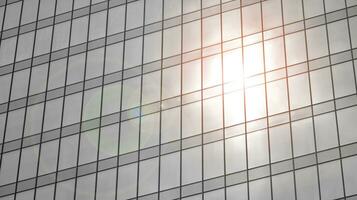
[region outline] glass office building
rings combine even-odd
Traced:
[[[272,200],[357,199],[357,0],[85,0],[0,0],[0,149],[1,153],[0,172],[0,200],[112,200],[116,199],[161,200],[179,199],[188,200]]]

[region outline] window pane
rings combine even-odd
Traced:
[[[225,157],[226,163],[226,173],[231,173],[243,170],[247,168],[246,165],[246,151],[245,140],[245,136],[243,135],[244,136],[240,136],[227,139],[225,145],[226,153]]]
[[[197,103],[193,103],[186,105],[182,106],[182,136],[183,138],[198,134],[202,133],[201,132],[201,102],[195,102]]]
[[[313,119],[310,118],[306,119],[293,122],[292,123],[293,144],[294,150],[294,157],[299,156],[311,153],[315,151],[314,139],[313,128],[312,120]]]
[[[161,158],[160,165],[161,163],[160,172],[160,190],[164,190],[175,187],[179,186],[180,182],[180,153],[178,152],[176,153],[175,153],[164,155]]]
[[[292,156],[291,141],[290,130],[290,126],[288,125],[280,125],[282,126],[277,126],[272,128],[271,127],[269,131],[270,137],[270,144],[271,162],[275,162],[291,158]]]
[[[139,195],[142,195],[155,192],[158,190],[158,184],[159,162],[158,158],[152,158],[154,159],[144,160],[146,161],[141,161],[139,165],[139,191]]]
[[[218,141],[213,143],[207,144],[203,146],[204,154],[203,152],[204,157],[203,162],[204,160],[204,179],[208,179],[219,176],[223,175],[224,171],[223,147],[223,143],[222,141]]]
[[[267,164],[269,162],[268,137],[266,130],[262,130],[264,131],[258,131],[247,135],[248,155],[248,164],[249,168],[251,168]]]
[[[341,168],[340,161],[332,161],[334,162],[330,162],[323,164],[319,165],[319,174],[321,189],[321,195],[322,199],[336,199],[344,196],[343,193],[342,177],[341,172]]]
[[[188,149],[182,151],[182,184],[187,184],[192,183],[198,181],[200,181],[202,176],[202,155],[201,157],[202,152],[200,151],[202,151],[201,147],[197,147],[195,148]]]

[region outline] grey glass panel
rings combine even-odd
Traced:
[[[52,49],[55,51],[66,47],[68,46],[70,30],[70,25],[71,27],[70,21],[62,23],[59,24],[56,24],[54,28],[53,45]]]
[[[33,31],[28,33],[20,35],[18,39],[18,44],[16,57],[16,61],[18,61],[30,58],[32,55],[34,39],[35,32]]]
[[[0,95],[0,103],[3,103],[8,101],[9,96],[10,92],[10,88],[11,74],[8,75],[0,76],[0,93],[3,95]]]
[[[269,132],[270,136],[270,145],[271,161],[274,162],[284,160],[290,158],[291,158],[292,154],[291,149],[291,142],[290,129],[289,125],[282,125],[276,127],[270,128]]]
[[[55,140],[50,142],[44,143],[42,144],[41,149],[40,159],[39,168],[39,175],[46,174],[50,172],[56,171],[57,161],[59,142],[58,140]]]
[[[125,46],[124,65],[124,69],[125,69],[140,65],[142,61],[141,59],[142,57],[142,47],[143,37],[138,37],[133,39],[125,41]]]
[[[86,79],[89,79],[100,76],[103,74],[103,70],[104,52],[104,48],[100,48],[88,52],[87,58],[86,75]]]
[[[176,67],[172,67],[165,69],[163,69],[162,74],[162,98],[165,99],[171,97],[177,96],[180,94],[181,84],[181,66],[174,66]]]
[[[155,159],[151,159],[140,162],[139,167],[139,184],[139,195],[142,195],[154,192],[158,190],[158,176],[159,170],[158,172],[159,166],[158,158],[153,158]]]
[[[44,92],[46,88],[47,77],[48,71],[48,64],[45,64],[38,66],[31,69],[32,70],[31,74],[30,89],[29,94],[31,95],[39,93]]]
[[[95,13],[91,15],[90,19],[89,40],[92,40],[100,38],[105,36],[106,28],[106,23],[107,11],[100,11],[102,12]]]
[[[202,174],[202,157],[201,155],[202,151],[201,147],[191,148],[193,149],[183,150],[182,153],[182,184],[186,184],[194,182],[201,180]]]
[[[22,180],[36,176],[37,166],[39,151],[39,145],[35,145],[37,146],[34,146],[22,149],[21,159],[20,163],[19,180]]]
[[[137,182],[137,163],[133,163],[135,164],[126,165],[122,167],[119,168],[118,173],[118,187],[117,189],[118,193],[117,195],[119,200],[123,200],[131,198],[136,196]]]
[[[96,198],[98,199],[113,200],[115,199],[116,181],[116,169],[110,169],[112,170],[103,171],[98,173],[97,182],[97,189]]]
[[[18,72],[15,72],[13,75],[13,81],[11,95],[11,100],[17,99],[20,98],[27,96],[28,84],[30,69],[26,69]]]
[[[56,192],[56,200],[63,200],[72,199],[74,195],[74,191],[75,187],[74,188],[75,181],[74,179],[66,181],[57,183]]]
[[[224,142],[221,141],[213,143],[205,145],[204,145],[203,149],[204,151],[203,155],[204,155],[203,161],[204,163],[204,179],[207,179],[223,175],[224,169],[223,150],[223,143]]]
[[[240,23],[240,12],[239,8],[234,10],[222,13],[222,25],[223,29],[222,31],[223,37],[223,41],[229,40],[240,37],[241,33],[241,25],[236,23]]]
[[[64,13],[71,10],[72,8],[73,0],[60,0],[62,1],[57,1],[56,8],[56,13],[57,15],[63,13]]]
[[[86,132],[80,134],[80,140],[79,159],[79,163],[80,165],[94,161],[97,159],[98,141],[98,129],[94,129],[96,130],[93,130]]]
[[[313,17],[324,13],[324,5],[323,0],[312,0],[304,2],[304,6],[305,16],[306,17],[308,18]]]
[[[294,109],[305,106],[310,104],[310,99],[309,78],[307,74],[306,73],[300,75],[291,77],[287,80],[289,80],[289,92],[291,109]]]
[[[121,82],[116,82],[116,83],[105,85],[103,89],[103,94],[102,111],[102,115],[106,115],[121,111],[120,110],[121,94]]]
[[[41,55],[47,53],[49,53],[50,49],[52,33],[52,28],[51,26],[49,27],[37,30],[36,37],[35,48],[34,55],[36,56]]]
[[[200,21],[195,21],[183,25],[183,52],[187,52],[192,50],[200,48],[201,42],[201,31],[200,29],[201,25]]]
[[[145,148],[157,145],[159,144],[160,121],[160,117],[159,113],[156,113],[148,115],[142,117],[141,120],[140,147],[141,148]]]
[[[87,38],[88,27],[88,16],[83,16],[85,17],[78,18],[73,20],[72,23],[71,41],[71,46],[79,44],[85,42]]]
[[[122,122],[121,126],[120,135],[120,154],[122,154],[137,150],[138,149],[139,127],[139,119],[135,118],[137,119],[134,119]]]
[[[238,196],[243,200],[248,200],[247,191],[247,184],[238,184],[240,185],[236,185],[228,187],[227,188],[226,195],[227,200],[234,200]]]
[[[341,145],[347,144],[350,143],[357,141],[357,134],[355,134],[355,132],[357,129],[357,123],[354,122],[357,115],[357,107],[351,107],[353,108],[349,108],[341,110],[337,112],[338,125],[339,131],[340,141]]]
[[[99,155],[99,159],[103,159],[111,157],[117,155],[118,147],[118,146],[119,125],[120,124],[115,124],[113,125],[102,127],[101,132],[100,138]]]
[[[180,108],[173,108],[175,109],[171,109],[163,111],[161,117],[161,139],[162,143],[164,143],[176,140],[180,138]]]
[[[67,58],[63,58],[65,59],[62,59],[51,62],[49,69],[48,88],[49,90],[61,87],[63,87],[65,83],[66,72],[66,68]]]
[[[98,87],[84,92],[84,96],[82,116],[83,120],[87,120],[99,117],[100,116],[101,102],[101,97],[102,91],[100,87]]]
[[[72,135],[74,136],[66,137],[61,139],[61,144],[59,162],[59,169],[63,169],[75,166],[77,161],[78,137],[80,136],[76,135]]]
[[[21,25],[26,24],[30,22],[32,22],[36,20],[38,5],[38,1],[40,0],[26,0],[28,1],[23,1],[23,7],[21,19]]]
[[[78,82],[83,80],[84,76],[85,58],[85,53],[81,53],[83,54],[80,54],[69,57],[68,66],[67,84],[70,84]]]
[[[108,35],[110,35],[121,32],[124,30],[125,10],[125,5],[121,6],[119,6],[109,9],[108,20]]]
[[[169,29],[165,29],[163,33],[163,56],[164,58],[175,55],[179,54],[181,50],[181,26],[177,26]]]
[[[151,62],[157,60],[161,58],[161,49],[162,33],[160,32],[154,32],[156,33],[149,34],[144,36],[144,55],[143,62],[146,63]]]
[[[245,7],[244,6],[242,10],[243,28],[243,35],[247,35],[255,33],[259,31],[261,31],[262,27],[261,26],[261,11],[260,13],[261,7],[260,9],[260,4],[253,4],[253,5]]]
[[[158,101],[160,100],[160,96],[161,92],[160,93],[161,81],[161,72],[159,71],[151,73],[150,73],[143,75],[143,79],[142,98],[142,104],[146,104]]]
[[[303,15],[302,8],[302,1],[300,0],[284,0],[283,3],[284,20],[285,24],[288,24],[302,19]]]
[[[201,132],[201,106],[200,102],[196,102],[198,103],[187,104],[189,105],[184,105],[182,108],[182,137],[188,137],[193,135],[200,134]]]
[[[90,0],[74,0],[74,9],[76,9],[90,5]]]
[[[24,120],[25,108],[20,109],[16,110],[15,110],[8,113],[8,119],[6,130],[5,138],[5,142],[20,138],[22,134],[23,124]]]
[[[205,200],[209,200],[224,199],[225,197],[224,189],[221,189],[219,190],[208,192],[204,194],[204,198]]]
[[[226,140],[225,146],[226,152],[225,158],[226,166],[226,173],[231,173],[239,171],[241,171],[247,168],[246,165],[246,152],[245,141],[245,137],[244,135],[242,136],[234,137]]]
[[[214,15],[214,16],[203,19],[202,24],[202,28],[203,46],[207,46],[215,44],[220,42],[221,41],[221,37],[220,28],[221,27],[220,22],[220,15]],[[212,31],[212,30],[216,30],[217,31]]]
[[[36,200],[49,200],[53,199],[54,190],[54,186],[53,184],[51,185],[46,186],[38,188],[37,189],[36,196]]]
[[[206,132],[222,128],[223,124],[222,102],[222,98],[220,97],[217,97],[209,99],[203,101],[203,132]]]
[[[77,93],[75,94],[66,96],[65,99],[64,109],[63,118],[63,124],[64,126],[72,124],[77,123],[80,121],[81,113],[82,94],[83,93]]]
[[[274,27],[281,26],[282,22],[281,2],[282,1],[277,0],[273,0],[271,1],[266,1],[262,3],[262,8],[263,22],[264,30],[266,30]]]
[[[289,172],[291,173],[287,173],[275,176],[272,177],[273,193],[273,199],[275,200],[294,199],[295,199],[294,182],[294,180],[293,173]]]
[[[332,67],[332,71],[333,79],[334,86],[335,98],[337,98],[356,93],[355,81],[354,77],[353,66],[352,62],[347,62]]]
[[[200,60],[196,60],[198,61],[194,61],[186,63],[183,65],[182,84],[182,92],[185,93],[191,92],[197,90],[201,88],[201,66]]]
[[[16,37],[13,37],[8,39],[2,40],[1,39],[0,54],[0,66],[1,66],[12,63],[14,59],[14,57],[16,46]]]
[[[321,198],[324,199],[335,199],[343,196],[343,187],[342,182],[341,169],[340,162],[338,161],[333,161],[335,162],[331,162],[323,164],[319,166],[319,174],[321,189]]]
[[[62,112],[62,107],[63,99],[61,98],[57,98],[59,99],[56,99],[49,101],[46,102],[46,106],[44,122],[43,128],[45,131],[60,127]]]
[[[308,199],[315,200],[320,199],[319,195],[318,186],[317,172],[316,167],[308,167],[310,168],[306,168],[299,170],[296,171],[296,185],[297,199]]]
[[[164,19],[172,18],[173,17],[177,16],[181,14],[181,1],[179,0],[164,0]]]
[[[2,163],[0,173],[0,185],[3,185],[17,181],[16,180],[17,172],[17,168],[13,166],[17,166],[19,161],[19,156],[20,152],[19,150],[17,151],[13,151],[2,155]]]
[[[105,70],[105,74],[107,74],[115,72],[122,70],[123,56],[123,44],[122,42],[107,46],[106,47]]]
[[[341,51],[346,50],[349,48],[349,44],[350,44],[348,32],[347,22],[346,20],[343,20],[328,24],[328,27],[329,41],[331,53],[336,53]]]
[[[294,152],[294,156],[298,156],[306,154],[311,153],[315,151],[313,129],[312,118],[302,120],[298,121],[292,123],[292,128]]]
[[[76,195],[76,200],[93,200],[94,198],[95,192],[95,178],[96,178],[95,174],[91,174],[93,175],[89,175],[81,177],[80,176],[77,180]]]
[[[20,18],[21,8],[22,8],[21,6],[22,2],[15,2],[17,3],[9,4],[7,7],[6,14],[5,12],[4,30],[12,28],[16,26],[18,26]]]
[[[271,191],[270,184],[270,179],[268,178],[263,178],[265,179],[260,179],[249,183],[249,191],[250,199],[253,200],[267,200],[271,199],[271,194],[270,196]]]
[[[141,81],[140,77],[136,77],[130,79],[124,80],[123,84],[123,93],[122,106],[123,110],[139,106],[140,100],[141,85]]]
[[[247,136],[248,160],[248,164],[249,168],[256,167],[258,166],[267,164],[269,160],[268,143],[268,137],[267,133],[265,130],[261,131],[260,131],[248,134]]]
[[[140,0],[132,3],[128,3],[127,8],[127,16],[126,29],[129,30],[137,27],[142,26],[143,22],[144,4],[144,0]]]
[[[344,181],[345,185],[346,195],[350,195],[357,194],[357,188],[355,187],[357,183],[357,175],[355,172],[355,168],[357,164],[357,156],[353,156],[353,157],[346,158],[342,160],[343,169],[344,177]]]
[[[160,21],[162,18],[162,8],[163,0],[146,0],[145,9],[145,24],[150,24],[154,22]]]
[[[316,116],[314,120],[315,126],[316,140],[317,150],[323,150],[334,147],[338,145],[337,131],[335,113],[328,113],[322,115]]]
[[[180,154],[179,152],[171,154],[165,155],[161,157],[160,165],[160,190],[164,190],[178,186],[179,186],[180,182]]]

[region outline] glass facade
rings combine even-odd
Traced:
[[[126,199],[151,200],[155,199],[212,200],[271,200],[357,199],[357,0],[85,0],[0,0],[0,177],[0,200],[122,200]]]

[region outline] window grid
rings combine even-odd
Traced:
[[[132,163],[136,163],[136,173],[135,194],[130,195],[128,198],[145,197],[151,196],[156,199],[165,199],[164,195],[172,189],[161,189],[161,167],[163,156],[170,155],[175,151],[164,153],[165,149],[165,145],[175,141],[179,141],[179,148],[178,150],[180,158],[180,182],[178,186],[179,192],[177,197],[184,198],[195,197],[199,194],[201,199],[210,199],[209,195],[217,194],[220,198],[229,199],[229,193],[228,189],[238,185],[243,185],[247,188],[242,194],[246,195],[249,199],[259,198],[259,195],[265,195],[264,192],[272,199],[277,199],[274,185],[279,175],[289,175],[291,171],[293,178],[293,194],[295,198],[299,198],[299,192],[301,186],[296,179],[300,177],[296,173],[305,172],[303,169],[312,169],[316,171],[315,173],[317,178],[318,194],[319,198],[331,197],[323,192],[326,188],[331,186],[323,173],[323,170],[333,170],[333,164],[338,163],[337,167],[340,172],[336,172],[336,178],[341,179],[341,183],[336,182],[337,186],[342,188],[342,193],[338,198],[353,196],[357,194],[346,194],[345,188],[350,187],[345,181],[344,166],[344,161],[348,158],[356,158],[355,153],[349,154],[344,154],[344,148],[351,147],[355,144],[356,140],[350,139],[349,144],[342,143],[340,140],[351,136],[345,134],[350,134],[347,129],[353,129],[353,125],[346,127],[346,123],[350,123],[343,112],[346,111],[353,112],[356,103],[346,103],[342,106],[338,106],[339,100],[347,100],[350,96],[353,102],[357,86],[356,77],[355,60],[342,62],[346,63],[350,63],[352,68],[353,73],[352,78],[354,82],[354,92],[341,97],[336,97],[335,78],[333,71],[333,67],[337,64],[333,64],[331,46],[336,45],[330,41],[328,24],[332,24],[336,22],[328,23],[326,4],[331,3],[331,1],[327,0],[322,1],[324,13],[323,13],[326,23],[324,24],[325,28],[327,41],[328,63],[326,67],[317,69],[311,66],[309,56],[308,41],[306,20],[302,20],[303,28],[302,32],[305,51],[304,53],[306,58],[294,64],[298,64],[301,62],[306,62],[307,70],[290,76],[287,67],[289,59],[287,56],[287,42],[286,31],[287,27],[283,27],[283,37],[281,37],[283,41],[284,57],[284,65],[281,72],[285,75],[281,78],[270,80],[267,71],[265,36],[262,31],[265,25],[263,15],[263,4],[268,2],[260,2],[236,9],[239,11],[241,28],[239,39],[242,45],[240,55],[242,62],[242,71],[250,74],[248,66],[251,66],[251,61],[248,56],[250,55],[249,46],[257,47],[261,44],[263,71],[250,77],[251,79],[262,76],[263,82],[258,84],[251,84],[250,79],[243,79],[243,87],[232,91],[225,92],[227,82],[225,82],[224,67],[224,52],[225,54],[223,39],[223,0],[219,0],[219,5],[219,41],[219,53],[216,53],[220,59],[220,73],[221,83],[208,87],[205,86],[204,65],[206,60],[213,55],[205,56],[204,51],[199,51],[200,57],[199,89],[188,93],[184,92],[184,75],[183,70],[185,45],[187,41],[184,35],[184,29],[188,27],[188,23],[179,25],[180,29],[180,62],[178,66],[180,67],[180,92],[178,96],[180,103],[174,107],[164,108],[163,93],[163,73],[164,69],[169,69],[164,67],[164,29],[160,30],[161,34],[161,38],[160,61],[160,69],[155,71],[159,73],[160,84],[159,93],[159,97],[154,97],[154,102],[144,103],[146,97],[144,93],[144,75],[153,73],[146,73],[144,67],[145,45],[145,32],[143,28],[141,34],[142,39],[139,45],[140,57],[140,65],[136,69],[140,71],[138,75],[117,81],[114,83],[120,83],[120,95],[119,112],[114,112],[118,114],[119,121],[111,124],[119,124],[118,134],[116,163],[115,170],[115,188],[113,192],[115,193],[115,198],[120,198],[119,190],[119,182],[120,180],[118,176],[121,171],[123,166],[127,166]],[[108,45],[103,47],[103,60],[101,72],[99,72],[100,84],[93,88],[86,88],[86,84],[82,84],[82,90],[76,93],[81,96],[81,103],[79,125],[79,134],[63,135],[65,114],[65,105],[67,97],[74,94],[65,92],[59,97],[52,99],[49,96],[49,87],[51,78],[50,74],[51,70],[55,65],[52,61],[46,64],[48,69],[46,77],[42,115],[41,126],[41,130],[39,134],[39,142],[29,146],[25,146],[25,140],[26,122],[29,109],[29,99],[33,68],[34,61],[36,36],[38,23],[34,25],[36,26],[33,39],[31,66],[29,69],[28,79],[24,81],[27,81],[25,101],[24,114],[19,123],[24,123],[19,126],[21,126],[20,137],[16,139],[21,143],[18,148],[8,151],[4,151],[5,145],[10,144],[13,140],[6,140],[6,137],[12,137],[14,133],[6,131],[13,127],[8,127],[11,121],[10,114],[13,115],[16,111],[20,112],[22,108],[10,109],[9,102],[13,102],[12,95],[17,93],[19,86],[15,79],[15,65],[12,65],[11,76],[7,90],[9,94],[6,106],[6,112],[1,114],[5,116],[3,132],[3,137],[1,149],[1,161],[0,165],[5,165],[8,160],[5,160],[4,155],[8,156],[10,152],[19,152],[17,159],[16,177],[15,182],[11,181],[6,183],[0,186],[5,195],[0,194],[0,199],[4,198],[17,199],[21,194],[23,181],[21,177],[21,173],[28,173],[23,171],[21,166],[25,163],[23,155],[25,155],[25,148],[34,147],[38,146],[38,155],[35,155],[36,169],[34,187],[29,190],[33,189],[33,199],[39,199],[44,198],[45,192],[57,199],[61,191],[57,192],[58,184],[63,183],[56,174],[53,184],[44,187],[40,181],[39,177],[41,176],[40,168],[42,155],[42,148],[47,143],[58,140],[58,150],[56,156],[56,172],[61,171],[60,163],[61,150],[66,147],[61,146],[62,138],[68,138],[72,136],[78,136],[76,155],[75,168],[75,174],[70,180],[74,178],[73,199],[87,198],[81,196],[81,190],[86,190],[94,196],[89,198],[97,199],[100,192],[101,183],[99,178],[101,174],[110,170],[101,170],[100,161],[106,160],[100,158],[101,139],[101,135],[104,134],[103,127],[108,127],[108,125],[102,121],[104,113],[104,86],[108,86],[105,81],[104,77],[106,70],[106,59]],[[277,173],[273,172],[273,165],[285,161],[281,160],[276,162],[272,162],[271,135],[270,128],[280,126],[281,124],[275,124],[269,120],[276,116],[281,116],[284,114],[288,114],[288,121],[283,123],[288,125],[290,141],[291,156],[286,161],[291,160],[292,164],[292,168],[288,171]],[[231,179],[227,173],[227,148],[226,143],[228,139],[235,138],[244,137],[245,169],[241,172],[245,177],[245,181],[233,184],[227,183]],[[228,126],[226,125],[225,112],[225,99],[226,95],[238,91],[243,92],[244,118],[244,122],[238,124],[244,126],[242,133],[229,136]],[[323,114],[330,113],[334,115],[336,127],[337,139],[337,146],[324,150],[318,150],[317,145],[316,127],[315,117],[325,115]],[[294,132],[293,123],[300,122],[311,118],[312,123],[313,145],[314,151],[298,157],[294,153]],[[290,97],[289,78],[301,75],[306,74],[308,78],[308,86],[309,104],[297,109],[292,109]],[[171,141],[166,143],[162,143],[162,127],[163,111],[173,110],[175,108],[179,108],[180,114],[179,122],[180,126],[180,139]],[[193,151],[200,150],[200,157],[201,161],[200,166],[200,180],[184,184],[183,175],[187,169],[183,169],[183,152],[189,149]],[[183,126],[186,126],[183,122],[183,107],[194,104],[195,103],[199,104],[200,112],[199,120],[200,122],[200,129],[199,133],[187,138],[183,138]],[[249,27],[244,26],[244,18],[249,16],[243,15],[243,10],[254,7],[252,6],[258,6],[260,14],[260,30],[258,33],[262,37],[257,43],[251,44],[246,39],[244,31],[250,31]],[[211,148],[211,144],[223,144],[223,166],[222,171],[213,172],[220,174],[224,175],[207,178],[210,169],[206,169],[208,160],[204,159],[207,153],[205,149]],[[146,134],[142,128],[144,123],[143,118],[156,113],[159,117],[158,126],[158,141],[154,144],[148,147],[143,147],[141,142],[144,141],[142,137]],[[137,131],[136,150],[123,154],[120,149],[124,142],[129,142],[123,137],[122,124],[132,120],[138,120]],[[90,148],[96,148],[94,164],[95,168],[94,173],[87,174],[82,172],[79,166],[89,166],[90,163],[80,161],[85,159],[83,151],[86,146],[84,136],[94,131],[98,138],[94,141],[95,145]],[[271,84],[280,82],[280,80],[286,90],[286,108],[276,113],[270,107],[269,96]],[[211,112],[205,109],[205,102],[219,98],[223,105],[218,106],[222,116],[218,117],[221,123],[220,128],[214,128],[214,130],[207,130],[206,126],[210,123],[204,117]],[[332,85],[324,87],[330,87],[332,92],[330,97],[318,97],[323,100],[316,100],[316,95],[320,95],[312,87],[321,87],[313,85],[320,82],[314,82],[313,73],[322,76],[322,70],[328,71],[328,78]],[[251,99],[249,92],[259,87],[263,88],[264,104],[264,113],[257,116],[251,116],[249,104]],[[267,162],[255,164],[255,159],[249,154],[257,149],[250,149],[252,144],[259,144],[256,142],[260,142],[256,135],[262,135],[266,136],[263,142],[267,144]],[[138,98],[138,104],[134,104],[134,107],[124,105],[123,99],[130,98],[125,93],[124,86],[130,87],[128,80],[132,80],[135,78],[140,80],[140,88],[131,88],[132,90],[139,89]],[[49,104],[56,101],[63,103],[56,108],[61,113],[58,127],[54,124],[46,124],[46,119],[52,116],[47,109],[51,108]],[[89,43],[86,42],[85,45],[83,81],[90,75],[89,69],[90,60]],[[200,23],[200,29],[198,33],[200,37],[199,49],[204,49],[206,40],[205,40],[203,31],[205,26],[204,21],[209,18],[204,18],[203,12],[200,12],[200,17],[198,20]],[[346,23],[348,38],[348,49],[343,49],[343,51],[352,51],[353,47],[350,20],[353,17],[348,17],[337,22],[342,23]],[[49,140],[44,140],[48,125],[59,128],[59,137]],[[88,101],[93,104],[100,104],[98,109],[99,114],[94,113],[94,118],[89,116],[85,109],[89,109],[88,105],[83,105]],[[311,155],[315,164],[302,167],[297,167],[298,159]],[[106,5],[104,44],[108,42],[109,12],[110,6],[108,2]],[[301,110],[305,108],[310,108],[311,115],[307,115],[307,117],[299,118],[292,117],[292,111]],[[69,73],[69,62],[70,51],[67,51],[65,61],[64,88],[67,88],[67,81]],[[124,38],[126,38],[126,30],[128,26],[132,26],[128,18],[128,1],[125,2]],[[86,41],[91,38],[90,28],[92,15],[91,10],[93,6],[89,6],[89,11],[86,35]],[[133,49],[127,49],[126,45],[129,38],[123,41],[121,72],[125,67],[125,57],[127,50]],[[216,184],[215,188],[211,189],[206,189],[206,184],[221,177],[223,180],[223,185]],[[17,35],[14,48],[13,63],[16,62],[18,47],[20,33],[20,29],[17,29]],[[126,163],[125,165],[120,165],[121,162],[126,162],[123,156],[131,154],[136,152],[136,161]],[[325,112],[315,111],[315,107],[326,105],[328,102],[332,103],[332,109]],[[146,113],[144,105],[153,105],[159,102],[159,108],[157,111]],[[146,20],[145,16],[148,0],[135,1],[143,4],[142,8],[143,12],[142,23],[144,26]],[[164,26],[165,10],[165,4],[170,0],[163,0],[161,7],[161,25]],[[55,26],[51,26],[51,34],[49,47],[50,51],[54,48],[54,42]],[[97,120],[97,126],[88,130],[82,121],[93,121]],[[71,12],[70,26],[69,31],[68,46],[71,44],[72,28],[74,17],[73,12]],[[144,150],[149,150],[157,147],[159,152],[148,157],[143,154]],[[330,156],[334,155],[329,151],[337,150],[337,156],[332,159],[323,160],[322,156],[325,152]],[[290,4],[288,0],[284,1],[280,0],[281,10],[281,19],[283,25],[284,23],[284,3]],[[14,3],[9,4],[5,3],[1,33],[3,33],[6,19],[6,8]],[[146,171],[154,162],[154,177],[147,177]],[[194,141],[194,138],[198,138],[200,142],[190,147],[184,147],[189,139]],[[183,21],[184,17],[182,14],[184,12],[185,0],[180,0],[181,6],[179,18]],[[123,108],[131,111],[138,112],[134,118],[126,117],[127,112],[123,112]],[[255,172],[257,170],[267,170],[266,176],[256,178]],[[189,101],[185,103],[186,96],[198,94],[200,97],[193,101]],[[99,99],[99,102],[91,102],[90,94],[98,95],[95,91],[99,91],[99,97],[94,97]],[[301,1],[301,13],[302,19],[305,19],[304,1]],[[212,96],[205,95],[215,88],[220,92]],[[20,14],[18,24],[21,24],[22,17],[23,3],[21,2]],[[38,21],[40,13],[40,1],[39,1],[36,13]],[[15,192],[5,193],[12,190],[5,188],[14,184]],[[86,188],[86,182],[82,182],[88,178],[89,182],[93,188]],[[55,0],[54,7],[54,16],[56,16],[57,8],[57,0]],[[347,15],[347,0],[344,0],[344,10]],[[200,0],[200,10],[204,9],[204,1]],[[195,188],[196,183],[200,189],[194,189],[190,192],[188,186]],[[89,5],[95,4],[94,0],[90,0]],[[73,0],[72,7],[72,11],[76,7]],[[218,134],[218,138],[210,139],[208,137],[213,137]],[[299,33],[291,33],[290,36],[295,36]],[[149,189],[142,184],[151,185]],[[51,194],[50,187],[55,188]],[[254,121],[256,128],[251,127]],[[263,184],[260,188],[256,184]],[[243,5],[243,0],[240,0],[240,4]],[[149,184],[154,182],[157,186]],[[298,144],[296,148],[302,148]],[[52,54],[49,54],[50,61]],[[168,99],[173,99],[176,97],[171,97]],[[263,127],[259,123],[265,124]],[[3,44],[3,38],[0,44]],[[134,2],[130,2],[131,6]],[[9,194],[11,196],[4,197]],[[248,43],[248,46],[243,44]]]

